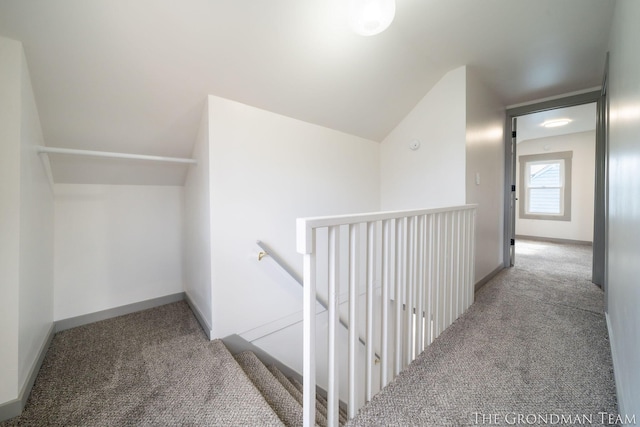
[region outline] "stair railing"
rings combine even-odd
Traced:
[[[339,360],[342,354],[338,337],[340,289],[346,279],[349,297],[347,366],[348,416],[353,419],[362,402],[367,402],[423,351],[436,337],[468,308],[473,301],[476,205],[466,205],[445,208],[297,219],[297,250],[303,257],[304,306],[303,401],[304,426],[315,426],[317,319],[315,309],[318,288],[326,287],[328,316],[327,347],[327,426],[338,426],[340,394]],[[360,301],[358,289],[366,288],[364,313],[365,333],[364,383],[358,383],[358,342],[360,311]],[[380,342],[381,362],[378,366],[372,362],[375,342]],[[379,373],[379,386],[374,391],[374,372]],[[380,296],[374,292],[374,283],[381,283]],[[321,248],[318,243],[319,232],[326,241]],[[341,236],[349,241],[347,245],[340,245]]]
[[[291,267],[287,264],[285,260],[278,255],[274,250],[265,243],[260,240],[256,240],[256,244],[262,251],[258,253],[258,261],[260,261],[266,256],[270,257],[280,268],[292,278],[301,286],[303,286],[303,281],[301,276]]]

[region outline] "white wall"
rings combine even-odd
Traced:
[[[124,305],[182,292],[182,187],[110,185],[55,184],[55,293],[54,316],[56,320],[66,319]]]
[[[636,423],[640,415],[640,327],[640,262],[640,154],[640,53],[636,42],[640,39],[640,27],[637,22],[640,12],[640,2],[633,0],[617,0],[610,42],[609,98],[610,102],[610,115],[609,212],[607,307],[619,407],[619,412],[636,416]]]
[[[571,221],[559,221],[532,219],[524,219],[519,217],[519,204],[522,199],[519,194],[520,188],[520,162],[517,160],[517,170],[516,174],[518,198],[516,209],[516,234],[520,236],[528,236],[554,238],[588,242],[593,242],[594,200],[595,158],[595,131],[591,131],[523,141],[518,143],[517,156],[536,154],[569,151],[573,151],[571,186]]]
[[[20,209],[20,133],[21,111],[20,107],[21,87],[21,70],[19,65],[21,61],[21,48],[20,43],[0,37],[0,142],[0,205],[0,277],[0,344],[0,400],[0,404],[15,399],[18,393],[19,279]]]
[[[21,128],[20,233],[20,261],[19,328],[20,332],[19,343],[20,364],[19,369],[19,384],[24,385],[31,370],[36,362],[43,344],[47,339],[52,325],[53,315],[53,279],[54,217],[53,194],[41,160],[36,151],[35,146],[44,144],[40,123],[29,75],[26,59],[22,53],[22,124]]]
[[[461,67],[446,74],[423,98],[416,106],[383,141],[381,147],[381,210],[393,210],[429,208],[465,204],[465,196],[466,71],[466,67]],[[420,149],[413,151],[409,148],[409,142],[417,138],[421,143]]]
[[[185,291],[195,309],[206,324],[204,327],[210,332],[212,323],[211,240],[211,214],[209,133],[209,109],[208,100],[205,104],[197,137],[193,149],[192,158],[197,160],[198,164],[189,168],[184,187],[184,249],[183,253],[184,273],[184,285]]]
[[[268,263],[257,262],[255,240],[262,240],[280,254],[288,264],[301,273],[301,257],[296,253],[295,220],[299,217],[375,211],[379,209],[379,144],[374,142],[235,102],[212,96],[209,104],[210,121],[212,224],[213,335],[219,337],[244,331],[299,311],[302,299],[302,289],[274,272]]]
[[[502,203],[504,161],[503,146],[504,109],[499,101],[467,67],[460,67],[446,74],[424,97],[418,104],[383,141],[381,147],[381,200],[382,210],[392,210],[436,207],[478,203],[475,280],[480,280],[500,266],[502,262]],[[422,144],[415,152],[409,148],[409,142],[417,138]],[[475,184],[476,173],[480,173],[480,185]]]
[[[505,110],[502,104],[475,75],[472,69],[467,69],[466,90],[466,203],[478,205],[476,220],[475,281],[480,281],[498,268],[503,264],[503,230],[504,146],[504,132]]]
[[[0,142],[0,245],[0,344],[0,406],[19,398],[53,324],[53,280],[52,276],[53,240],[53,202],[50,187],[34,146],[43,142],[39,119],[26,62],[21,43],[0,37]]]

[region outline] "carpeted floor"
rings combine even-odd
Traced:
[[[374,398],[349,425],[354,426],[433,426],[504,425],[608,425],[608,414],[616,414],[616,402],[612,363],[603,306],[603,292],[590,282],[591,266],[591,248],[587,246],[564,245],[527,241],[517,241],[516,267],[502,272],[480,290],[472,307],[448,329],[393,382]]]
[[[502,272],[478,292],[471,308],[436,340],[417,360],[353,419],[351,426],[454,426],[477,425],[543,425],[545,416],[548,425],[603,425],[601,413],[615,414],[616,404],[610,352],[603,310],[603,292],[590,282],[590,247],[547,244],[518,241],[516,267]],[[238,426],[273,426],[283,424],[220,341],[208,341],[185,302],[181,302],[61,332],[54,337],[23,414],[0,426],[173,426],[177,425]]]
[[[53,340],[24,411],[21,416],[0,424],[4,426],[161,426],[187,425],[218,426],[276,426],[283,425],[221,342],[208,340],[185,302],[179,302],[57,333]]]

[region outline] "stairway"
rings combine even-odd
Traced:
[[[257,356],[251,351],[242,351],[234,356],[236,361],[267,403],[285,426],[302,426],[303,420],[302,402],[303,404],[302,384],[294,378],[285,376],[275,365],[267,366],[259,360]],[[316,409],[316,426],[327,427],[327,401],[317,392]],[[344,425],[347,420],[346,412],[341,408],[339,416],[340,425]]]

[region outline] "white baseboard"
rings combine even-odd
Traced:
[[[54,322],[55,326],[55,332],[59,332],[65,330],[116,317],[148,309],[168,304],[184,300],[186,295],[183,291],[179,293],[173,294],[121,306],[84,315],[60,320]]]
[[[22,412],[29,396],[50,345],[55,333],[55,327],[52,323],[46,336],[41,345],[35,360],[29,371],[29,374],[25,382],[22,386],[18,397],[14,400],[1,404],[0,405],[0,422],[19,416]]]
[[[615,343],[615,339],[611,325],[610,318],[608,312],[605,312],[606,323],[608,331],[610,347],[612,358],[613,365],[614,379],[616,387],[616,392],[618,407],[618,413],[624,417],[625,414],[629,414],[627,410],[628,406],[626,403],[624,394],[621,391],[621,386],[622,382],[620,377],[619,370],[616,368],[620,365],[617,362],[618,360]]]
[[[184,295],[186,301],[203,330],[209,339],[212,340],[217,338],[213,336],[213,331],[211,326],[208,321],[192,298],[185,291]]]
[[[477,291],[493,278],[501,271],[506,268],[501,264],[495,269],[483,278],[474,284],[474,292],[479,292]]]
[[[22,413],[23,407],[21,403],[21,399],[17,398],[16,399],[0,404],[0,422],[13,418],[20,415]]]

